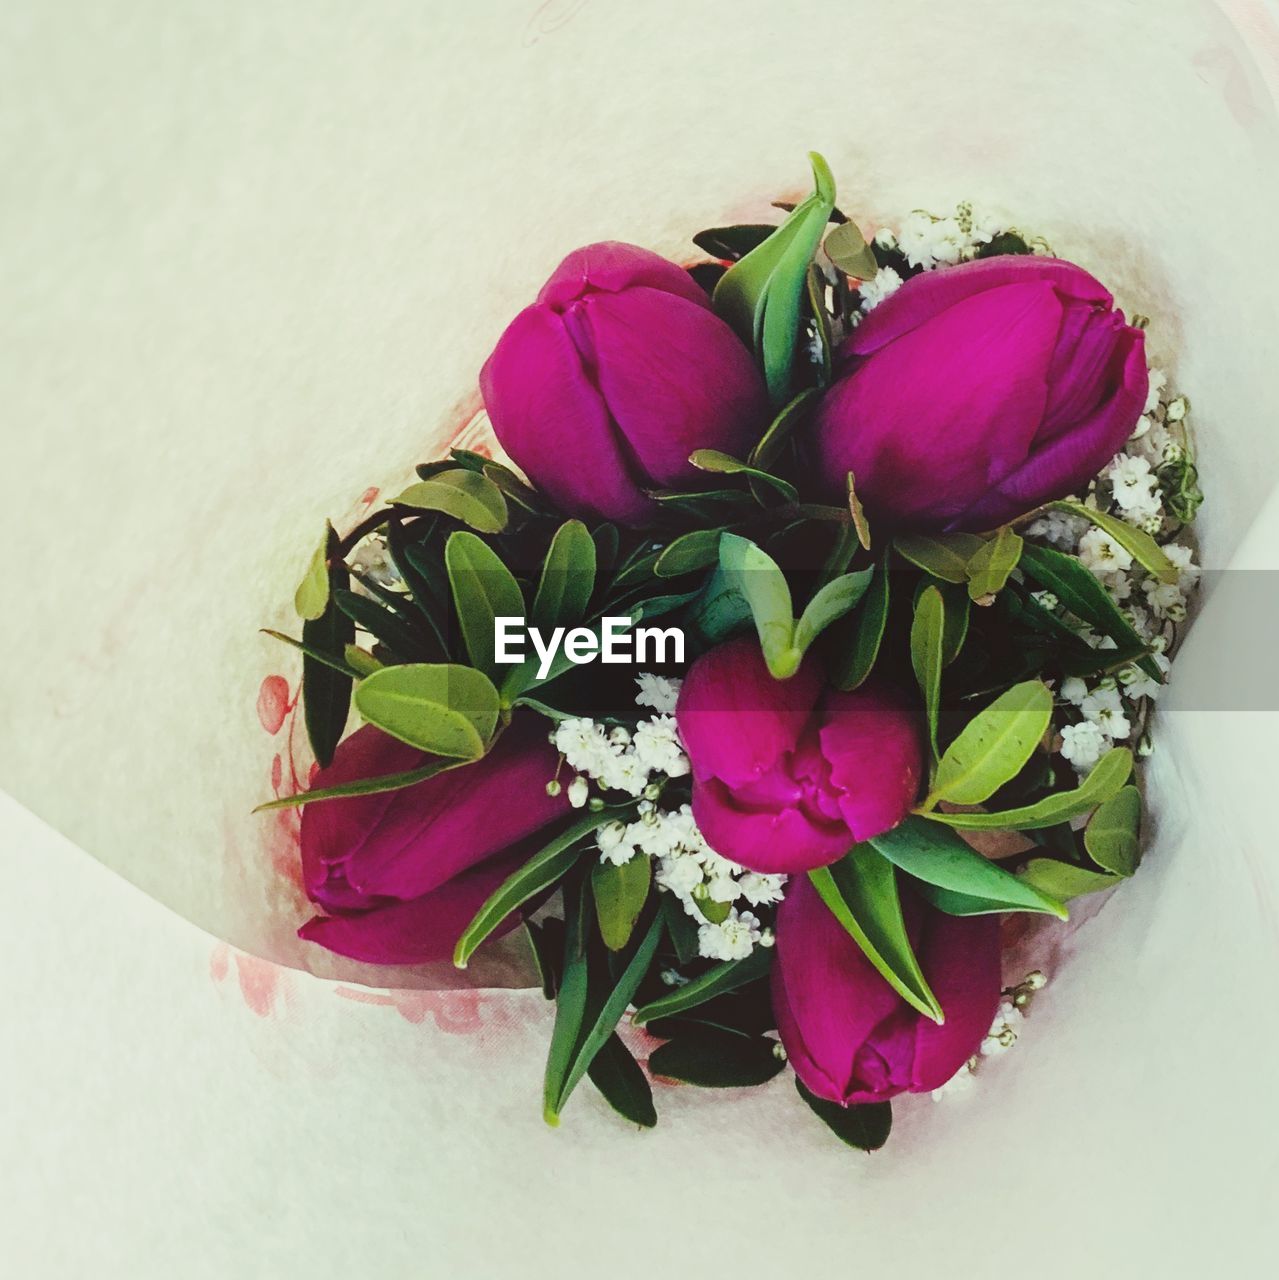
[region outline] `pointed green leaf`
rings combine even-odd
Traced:
[[[1128,785],[1123,787],[1100,805],[1092,816],[1085,830],[1084,841],[1088,854],[1099,867],[1121,877],[1131,876],[1136,870],[1139,859],[1139,828],[1141,813],[1141,796],[1135,786]]]
[[[1029,861],[1019,874],[1019,878],[1042,892],[1066,903],[1077,897],[1106,889],[1121,883],[1121,877],[1074,865],[1053,858],[1034,858]]]
[[[1065,608],[1099,632],[1114,639],[1121,648],[1132,647],[1145,651],[1146,646],[1124,616],[1113,599],[1094,575],[1075,557],[1044,547],[1029,543],[1024,546],[1019,566],[1041,586],[1053,592]],[[1138,660],[1138,665],[1155,680],[1163,679],[1158,666],[1146,655]]]
[[[891,1133],[892,1113],[890,1102],[856,1104],[845,1106],[819,1098],[808,1090],[796,1075],[795,1082],[797,1091],[809,1107],[843,1143],[857,1149],[869,1152],[882,1148]]]
[[[525,612],[524,600],[518,583],[497,554],[475,534],[457,530],[446,541],[444,557],[460,626],[468,655],[476,668],[494,679],[505,674],[495,661],[495,619],[500,616],[523,617]]]
[[[532,608],[531,624],[547,633],[557,626],[571,627],[579,622],[585,614],[594,587],[596,572],[596,548],[588,530],[582,522],[574,519],[565,522],[555,533],[547,552]]]
[[[835,202],[835,183],[826,162],[817,153],[810,153],[816,190],[765,241],[732,266],[717,283],[712,299],[715,309],[758,354],[773,404],[783,404],[789,391],[808,270]]]
[[[715,564],[719,558],[722,528],[696,529],[678,537],[668,544],[658,557],[653,572],[660,577],[676,577],[688,573],[701,571]]]
[[[959,829],[979,830],[986,829],[1033,830],[1047,828],[1089,811],[1113,795],[1127,782],[1132,770],[1132,754],[1128,749],[1115,747],[1108,751],[1077,788],[1048,796],[1033,804],[1002,812],[945,813],[935,809],[922,814],[925,819]]]
[[[347,644],[344,649],[344,656],[347,666],[353,670],[360,677],[367,676],[378,670],[382,669],[385,665],[366,650],[354,644]]]
[[[305,621],[316,621],[322,616],[329,601],[329,581],[328,558],[332,537],[332,526],[326,526],[325,534],[314,551],[305,574],[296,591],[294,600],[296,613]]]
[[[624,863],[618,864],[600,859],[591,870],[591,885],[601,937],[609,950],[618,951],[626,946],[648,896],[651,880],[651,859],[637,852]]]
[[[944,800],[959,804],[979,804],[1019,773],[1045,734],[1052,714],[1053,694],[1042,681],[1034,680],[1013,686],[971,720],[948,747],[938,767],[928,805]]]
[[[952,534],[900,536],[894,539],[893,546],[903,557],[932,576],[948,582],[962,584],[966,582],[968,562],[985,544],[977,535],[963,533]]]
[[[697,469],[718,474],[743,475],[772,487],[788,501],[793,502],[798,501],[798,494],[794,486],[787,481],[720,451],[711,449],[699,449],[690,454],[689,461]]]
[[[269,628],[261,628],[262,633],[280,641],[300,651],[306,656],[336,672],[349,678],[358,673],[350,662],[344,659],[340,660],[327,653],[291,636]],[[346,649],[356,648],[352,645],[346,645]]]
[[[600,826],[616,817],[616,810],[589,814],[574,822],[554,837],[502,883],[484,903],[458,939],[454,952],[453,963],[457,968],[465,968],[470,958],[486,938],[517,908],[561,879],[583,854],[582,841]]]
[[[751,465],[763,468],[768,467],[781,451],[790,436],[803,420],[819,393],[818,388],[807,388],[799,393],[778,412],[748,457]]]
[[[768,668],[775,678],[782,679],[794,675],[803,656],[793,648],[794,625],[792,599],[785,576],[772,558],[754,543],[744,538],[725,532],[720,539],[720,565],[728,584],[738,591],[750,607]]]
[[[332,600],[340,611],[392,653],[397,660],[406,662],[429,657],[427,638],[400,615],[365,595],[358,594],[343,587],[334,586]]]
[[[810,880],[829,909],[884,978],[913,1008],[940,1025],[944,1020],[944,1013],[926,980],[905,930],[894,865],[869,846],[861,846],[838,862],[809,872]]]
[[[644,1072],[617,1034],[612,1034],[598,1051],[588,1068],[587,1075],[612,1108],[625,1119],[642,1127],[651,1128],[657,1124],[657,1114],[654,1106],[651,1086]]]
[[[777,228],[771,224],[739,224],[730,226],[711,228],[698,233],[692,237],[693,243],[710,255],[721,260],[736,260],[744,256],[764,242]]]
[[[673,989],[667,994],[639,1008],[632,1017],[632,1022],[639,1027],[660,1018],[675,1016],[719,996],[735,990],[763,977],[768,973],[772,960],[771,948],[757,947],[743,960],[722,962],[685,984]],[[672,913],[684,911],[676,901],[671,909]]]
[[[888,616],[890,581],[887,555],[880,561],[867,589],[862,606],[853,620],[851,639],[831,670],[831,682],[837,690],[850,691],[863,683],[873,669],[882,640]]]
[[[923,884],[968,897],[983,899],[992,904],[989,910],[1042,912],[1067,919],[1067,913],[1060,903],[1035,889],[976,851],[951,831],[909,815],[895,828],[871,839],[868,843],[885,858]]]
[[[935,759],[938,751],[937,733],[944,648],[945,622],[945,609],[942,595],[935,585],[924,590],[916,604],[910,635],[911,657],[912,666],[924,700],[931,748]]]
[[[974,602],[981,602],[1001,591],[1019,560],[1023,549],[1023,539],[1010,528],[1004,527],[973,553],[966,567],[969,595]]]
[[[856,492],[854,472],[848,471],[846,479],[846,489],[848,506],[858,541],[864,550],[871,550],[871,531],[861,502]]]
[[[1177,583],[1180,572],[1149,534],[1119,518],[1099,511],[1080,502],[1064,500],[1051,504],[1054,508],[1086,519],[1105,532],[1111,540],[1127,550],[1139,564],[1165,583]]]
[[[785,1058],[778,1055],[778,1042],[768,1037],[742,1035],[716,1027],[691,1027],[681,1030],[678,1036],[653,1050],[649,1057],[649,1070],[655,1076],[705,1088],[743,1088],[766,1084],[785,1068]]]
[[[337,534],[329,529],[329,598],[320,618],[303,622],[302,633],[303,658],[302,699],[304,720],[309,741],[317,761],[322,766],[329,765],[344,731],[349,715],[353,683],[351,675],[344,675],[312,654],[339,654],[355,637],[354,623],[338,606],[337,595],[347,587],[350,578],[340,557]]]
[[[325,788],[318,788],[277,799],[257,806],[252,812],[256,813],[300,807],[304,805],[349,797],[383,793],[407,788],[442,773],[465,765],[471,761],[463,759],[439,759],[413,770],[367,778]]]
[[[440,511],[459,520],[481,533],[496,533],[505,528],[508,520],[508,508],[504,494],[492,480],[482,474],[465,468],[458,467],[439,471],[427,479],[411,485],[394,500],[395,505],[421,510]]]
[[[823,586],[809,602],[795,627],[793,644],[802,657],[816,638],[833,622],[855,608],[865,594],[874,575],[874,569],[867,569],[842,575]]]

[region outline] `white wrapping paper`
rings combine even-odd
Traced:
[[[1279,452],[1271,232],[1279,188],[1279,131],[1273,99],[1279,29],[1261,4],[1176,0],[818,2],[557,0],[480,4],[19,0],[0,13],[3,157],[0,529],[6,628],[0,675],[0,784],[79,848],[13,822],[6,955],[25,1044],[3,1118],[29,1162],[3,1175],[18,1275],[77,1274],[99,1257],[108,1275],[353,1274],[588,1274],[602,1256],[619,1276],[670,1266],[890,1268],[909,1276],[943,1260],[960,1276],[1031,1265],[1036,1274],[1189,1275],[1200,1262],[1247,1276],[1276,1186],[1269,1065],[1279,1048],[1265,980],[1279,957],[1279,882],[1267,815],[1276,715],[1184,709],[1163,715],[1148,781],[1157,830],[1143,870],[1057,951],[1059,965],[1018,1046],[961,1102],[902,1106],[891,1147],[870,1161],[839,1149],[798,1109],[786,1079],[747,1099],[662,1089],[660,1129],[637,1139],[582,1091],[556,1135],[542,1130],[537,1099],[549,1013],[535,992],[438,992],[450,975],[340,966],[292,936],[307,912],[293,877],[289,824],[248,815],[291,759],[275,714],[296,692],[298,664],[256,628],[289,625],[288,602],[326,515],[342,522],[453,438],[475,409],[475,373],[501,328],[569,248],[597,238],[630,239],[685,258],[693,229],[765,212],[768,200],[804,190],[809,147],[829,157],[845,208],[866,226],[966,198],[1002,209],[1110,282],[1124,304],[1153,317],[1151,343],[1193,402],[1207,502],[1200,525],[1206,564],[1226,567],[1273,489]],[[1184,662],[1229,664],[1238,610],[1210,593]],[[1273,568],[1279,513],[1253,531],[1249,564]],[[497,956],[479,982],[520,983],[518,959]]]

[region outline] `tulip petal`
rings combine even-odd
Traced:
[[[710,302],[703,290],[684,269],[648,249],[620,242],[610,241],[588,245],[571,252],[561,262],[538,295],[538,301],[558,309],[593,292],[617,293],[639,285],[682,298],[709,312]]]
[[[715,852],[751,870],[765,874],[796,874],[834,862],[846,854],[852,841],[844,823],[825,820],[806,806],[790,805],[783,807],[750,805],[717,779],[710,779],[695,786],[692,801],[693,816],[704,839]]]
[[[699,474],[688,459],[699,448],[712,448],[743,457],[762,433],[769,414],[765,387],[751,354],[725,322],[704,307],[649,287],[635,286],[620,294],[596,294],[581,302],[593,335],[599,389],[623,439],[652,487],[676,486],[695,480]]]
[[[399,791],[323,802],[303,809],[301,838],[308,893],[328,909],[347,909],[380,898],[411,899],[420,896],[534,833],[569,809],[566,796],[548,797],[545,784],[554,776],[557,759],[538,717],[530,714],[516,718],[487,756],[474,762]],[[335,772],[353,777],[374,776],[392,755],[398,769],[412,768],[429,758],[420,752],[392,753],[373,736],[381,731],[366,726],[340,745],[333,766],[317,775],[317,785],[326,785]]]
[[[486,900],[527,856],[526,850],[513,855],[495,858],[460,875],[424,895],[404,901],[391,901],[356,914],[314,917],[298,930],[298,936],[338,954],[373,964],[419,964],[450,959],[459,937]],[[507,933],[518,924],[518,913],[511,913],[491,936]]]
[[[1056,258],[1006,255],[916,274],[869,313],[841,347],[840,356],[865,355],[878,350],[955,305],[990,289],[1036,281],[1048,283],[1061,298],[1110,307],[1113,297],[1098,280],[1074,264]]]
[[[815,423],[822,473],[833,487],[851,470],[857,476],[858,494],[869,513],[912,528],[940,528],[958,516],[1025,460],[1045,411],[1049,362],[1062,317],[1062,304],[1048,281],[1031,280],[982,291],[952,306],[857,366],[826,395]]]
[[[480,373],[480,388],[493,428],[504,449],[536,485],[556,503],[575,512],[626,522],[643,521],[655,505],[644,496],[600,392],[586,371],[563,317],[540,303],[522,310],[504,333]],[[574,461],[584,459],[585,468]]]
[[[916,950],[923,957],[928,979],[946,1018],[941,1026],[921,1018],[916,1028],[911,1090],[918,1092],[931,1091],[952,1078],[970,1056],[976,1053],[998,1010],[1001,992],[999,916],[993,915],[960,917],[929,909],[924,914]]]
[[[1124,447],[1143,411],[1148,391],[1148,372],[1144,349],[1144,333],[1126,327],[1112,346],[1111,366],[1114,372],[1104,381],[1114,390],[1092,414],[1035,451],[957,521],[955,526],[970,530],[992,528],[1053,498],[1079,491]]]
[[[783,1045],[799,1077],[814,1094],[840,1104],[869,1099],[866,1084],[857,1074],[857,1058],[879,1025],[901,1008],[911,1012],[876,970],[852,938],[825,905],[807,877],[792,880],[777,914],[776,951],[772,981],[774,1011]],[[871,1059],[871,1073],[882,1091],[890,1071],[881,1058],[878,1071]]]
[[[822,691],[823,677],[814,660],[805,661],[796,675],[787,680],[776,680],[769,674],[755,636],[734,639],[707,652],[692,664],[682,686],[676,712],[679,731],[689,757],[695,781],[716,777],[731,787],[759,779],[773,767],[785,753],[795,749]]]
[[[830,766],[830,782],[837,792],[839,809],[854,841],[862,842],[895,827],[911,808],[917,796],[923,767],[924,739],[919,715],[886,689],[864,685],[853,693],[828,692],[822,706],[819,736],[822,752]]]

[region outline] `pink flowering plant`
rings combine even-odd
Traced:
[[[418,480],[343,535],[328,526],[296,595],[302,656],[304,718],[318,767],[310,789],[262,807],[302,806],[302,876],[316,913],[299,930],[311,943],[374,965],[465,964],[489,940],[521,929],[556,1012],[542,1095],[551,1124],[585,1080],[631,1123],[653,1126],[662,1087],[762,1087],[789,1069],[806,1106],[846,1144],[872,1151],[888,1139],[894,1098],[955,1090],[1015,1038],[1044,974],[1007,975],[1007,919],[1029,913],[1060,929],[1073,899],[1111,889],[1136,871],[1142,850],[1139,759],[1150,750],[1149,718],[1198,572],[1185,534],[1200,501],[1184,401],[1149,360],[1145,318],[1125,316],[1096,277],[989,213],[913,214],[868,240],[838,207],[829,167],[813,155],[814,191],[778,224],[719,227],[692,237],[706,258],[686,267],[626,243],[594,244],[569,254],[501,336],[478,377],[489,423],[509,463],[461,449],[417,467]],[[632,665],[587,660],[614,635],[651,624],[672,648]],[[505,629],[517,623],[564,644],[512,654]]]

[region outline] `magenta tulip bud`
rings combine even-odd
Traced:
[[[815,1096],[843,1105],[884,1101],[901,1092],[929,1092],[948,1081],[978,1049],[998,1010],[1001,992],[999,923],[997,915],[961,917],[948,915],[904,892],[902,905],[908,933],[925,976],[942,1009],[945,1020],[940,1026],[907,1004],[889,985],[825,904],[806,876],[791,881],[778,912],[771,994],[777,1026],[789,1060],[800,1080]]]
[[[538,295],[509,325],[482,370],[480,384],[487,411],[500,444],[537,487],[565,512],[637,525],[651,522],[660,507],[644,491],[698,487],[700,473],[687,461],[694,450],[709,448],[744,457],[766,427],[769,411],[764,384],[750,351],[712,310],[704,292],[683,269],[637,246],[608,242],[581,248],[565,258]]]
[[[916,799],[923,767],[924,739],[920,719],[907,702],[885,686],[866,685],[849,694],[826,688],[820,668],[810,657],[789,680],[773,679],[754,636],[731,641],[706,653],[692,665],[681,689],[676,716],[693,775],[692,811],[703,836],[718,854],[760,873],[798,873],[839,860],[856,844],[896,826]]]
[[[840,348],[840,374],[820,405],[815,424],[816,452],[830,494],[842,497],[848,471],[869,514],[895,529],[922,531],[984,531],[1048,502],[1080,491],[1128,441],[1145,407],[1148,385],[1143,332],[1125,323],[1109,292],[1094,277],[1070,263],[1040,256],[996,257],[915,276],[871,311]]]
[[[298,935],[340,954],[377,964],[413,964],[450,958],[459,937],[486,899],[526,859],[543,828],[570,810],[566,796],[549,797],[545,784],[555,775],[558,757],[536,716],[517,717],[489,753],[480,760],[400,790],[317,802],[304,807],[301,828],[302,875],[308,896],[326,912],[303,925]],[[316,774],[314,786],[325,787],[419,768],[431,758],[367,725],[339,744],[332,765]],[[515,926],[513,915],[499,932]]]

